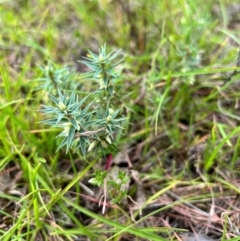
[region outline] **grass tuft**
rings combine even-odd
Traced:
[[[70,240],[122,241],[133,240],[182,240],[186,237],[219,240],[239,240],[239,176],[240,171],[239,150],[239,96],[240,55],[239,50],[239,2],[234,0],[184,1],[145,1],[101,0],[91,1],[61,0],[57,3],[45,0],[35,1],[22,0],[18,1],[0,1],[1,20],[0,49],[1,54],[0,65],[0,235],[1,241],[16,240],[20,241],[49,240],[55,241]],[[50,129],[41,123],[45,118],[38,110],[49,102],[49,96],[38,88],[39,79],[44,80],[39,67],[52,62],[57,64],[53,67],[72,72],[68,85],[76,88],[76,94],[85,97],[97,86],[81,74],[87,72],[88,68],[78,61],[82,56],[87,57],[87,49],[96,54],[105,43],[113,51],[121,50],[126,59],[119,65],[124,71],[124,79],[116,83],[116,97],[112,101],[121,108],[128,121],[124,126],[123,135],[115,135],[120,154],[114,149],[105,154],[90,152],[84,158],[80,152],[73,152],[68,142],[68,154],[64,148],[56,152],[61,140],[55,138],[61,131],[57,128]],[[102,214],[104,190],[89,183],[98,169],[104,171],[107,165],[108,154],[112,154],[114,166],[131,175],[126,197],[121,204],[113,204],[108,196],[105,205],[106,212]]]

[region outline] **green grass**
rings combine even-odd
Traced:
[[[187,230],[200,232],[199,224],[206,231],[205,223],[197,222],[196,212],[193,219],[186,213],[200,209],[208,215],[212,210],[215,215],[207,234],[221,240],[238,240],[240,236],[233,213],[239,213],[237,206],[237,198],[239,194],[238,181],[240,172],[239,159],[239,73],[228,78],[236,69],[239,47],[239,23],[236,9],[240,6],[238,2],[225,0],[195,1],[154,0],[150,1],[97,0],[93,1],[59,0],[58,2],[45,0],[33,1],[24,0],[16,1],[0,1],[0,192],[0,236],[2,240],[94,240],[177,240],[177,236]],[[139,172],[146,200],[142,208],[144,216],[139,216],[139,210],[132,211],[137,223],[131,220],[128,204],[109,207],[104,215],[98,205],[100,190],[90,185],[88,181],[97,169],[104,169],[104,157],[91,153],[84,159],[79,153],[71,152],[65,155],[65,150],[56,152],[60,140],[54,138],[59,131],[38,123],[44,118],[38,110],[49,100],[45,92],[37,90],[38,84],[35,80],[41,76],[39,67],[52,60],[60,66],[68,65],[82,73],[87,70],[77,61],[87,54],[87,48],[95,53],[105,42],[109,50],[122,49],[126,59],[123,65],[125,78],[122,82],[123,88],[119,91],[117,100],[124,103],[124,112],[130,121],[125,124],[125,135],[117,137],[120,149],[129,144],[129,156],[135,170]],[[91,82],[78,78],[72,85],[83,86],[77,90],[80,94],[91,89]],[[137,185],[132,185],[128,193],[134,201],[137,197]],[[81,182],[97,194],[91,197],[79,184]],[[180,213],[182,205],[186,208],[185,213]]]

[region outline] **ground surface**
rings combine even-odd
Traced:
[[[240,91],[239,71],[236,67],[240,66],[239,48],[240,40],[239,36],[240,24],[239,14],[240,4],[236,1],[225,0],[193,1],[154,0],[150,1],[103,0],[87,1],[66,0],[52,1],[43,0],[35,1],[22,0],[14,1],[0,1],[0,54],[0,232],[1,240],[104,240],[190,240],[240,240],[240,216],[239,201],[240,170],[239,147],[240,118],[239,95]],[[118,205],[111,205],[107,199],[106,212],[102,214],[103,202],[98,205],[102,194],[102,190],[88,183],[97,169],[104,170],[107,158],[100,153],[89,153],[84,160],[81,154],[70,151],[67,155],[64,150],[56,151],[60,140],[55,138],[59,130],[41,124],[42,116],[38,111],[48,100],[46,93],[38,88],[38,82],[34,81],[42,75],[38,66],[44,66],[50,59],[60,66],[67,66],[76,71],[77,77],[71,84],[86,92],[93,88],[94,84],[82,78],[80,74],[87,70],[78,60],[87,53],[87,48],[96,53],[105,42],[109,51],[121,49],[126,58],[122,65],[124,78],[121,82],[122,87],[115,101],[123,103],[123,114],[129,118],[124,125],[124,135],[116,137],[119,150],[113,152],[115,168],[119,168],[128,172],[130,177],[128,192],[129,198]]]

